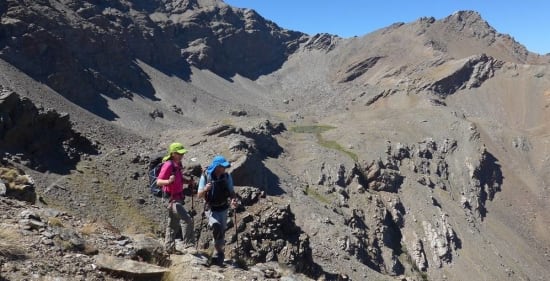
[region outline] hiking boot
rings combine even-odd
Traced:
[[[210,264],[221,266],[223,266],[223,264],[225,257],[223,253],[216,253],[211,257]]]
[[[172,247],[170,248],[165,250],[167,254],[172,255],[172,254],[176,255],[180,255],[183,254],[181,250],[177,249],[175,248],[177,247]]]
[[[190,254],[196,254],[197,252],[195,248],[195,245],[193,244],[186,244],[184,245],[183,246],[183,250],[181,250],[185,253]]]
[[[215,262],[215,264],[219,266],[223,266],[225,258],[224,253],[218,253],[218,254],[214,262]]]

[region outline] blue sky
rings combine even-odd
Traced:
[[[474,10],[481,14],[482,18],[500,33],[508,34],[513,37],[530,51],[541,54],[550,54],[550,0],[526,0],[522,1],[502,0],[344,0],[337,1],[319,0],[226,0],[223,2],[236,7],[254,9],[265,18],[274,22],[281,27],[310,34],[326,32],[344,37],[361,36],[396,22],[403,22],[408,23],[416,20],[421,17],[432,17],[439,19],[446,17],[459,10]]]

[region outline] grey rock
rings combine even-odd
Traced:
[[[0,196],[5,196],[7,192],[7,187],[5,183],[1,180],[0,181]]]
[[[96,263],[99,269],[119,274],[127,278],[139,279],[148,278],[148,280],[161,280],[162,276],[170,270],[166,268],[142,262],[112,256],[104,255],[98,255],[95,260]]]

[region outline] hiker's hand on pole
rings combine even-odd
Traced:
[[[195,180],[194,182],[192,178],[188,181],[190,182],[187,185],[187,189],[188,187],[191,192],[191,196],[193,196],[197,190],[196,191],[196,187]]]
[[[231,207],[231,208],[236,209],[238,206],[238,200],[236,198],[232,198],[230,203]]]
[[[198,186],[196,182],[195,181],[191,181],[191,184],[190,182],[189,186],[191,189],[192,196],[195,196],[193,195],[197,194],[198,190],[197,186],[198,188]]]

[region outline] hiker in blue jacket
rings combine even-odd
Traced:
[[[205,198],[206,203],[206,214],[208,218],[208,224],[212,229],[215,251],[212,257],[213,262],[219,265],[223,264],[225,256],[224,254],[225,236],[226,225],[229,207],[236,209],[238,202],[234,189],[232,177],[226,170],[231,165],[223,156],[219,155],[214,157],[210,166],[208,166],[204,174],[200,178],[198,190],[198,198]],[[229,202],[227,200],[231,198]]]

